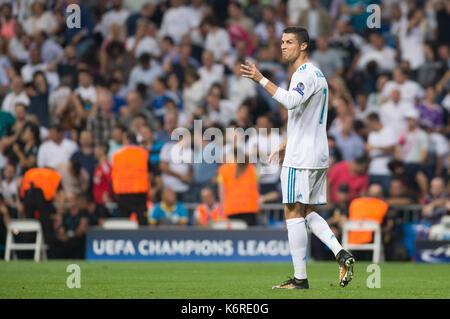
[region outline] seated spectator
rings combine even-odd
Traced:
[[[366,194],[368,187],[368,177],[367,173],[368,161],[367,157],[363,156],[352,161],[342,161],[333,166],[328,175],[328,189],[327,194],[329,194],[331,201],[327,201],[336,204],[338,203],[337,193],[340,185],[345,183],[349,188],[349,197],[350,201],[359,196]]]
[[[163,71],[161,67],[157,61],[151,58],[151,55],[148,53],[142,53],[138,58],[138,63],[131,71],[129,80],[128,85],[128,90],[136,90],[138,84],[142,83],[146,85],[150,85],[154,82],[156,78],[163,75]]]
[[[184,108],[189,114],[194,114],[199,106],[200,106],[202,101],[205,97],[205,92],[202,81],[201,81],[196,69],[192,67],[186,68],[186,70],[184,75],[185,79],[185,85],[182,92],[182,99]]]
[[[157,130],[158,126],[154,115],[148,110],[143,106],[143,102],[139,94],[135,91],[130,91],[127,96],[127,105],[121,109],[121,121],[125,128],[130,129],[132,120],[136,115],[141,114],[145,115],[145,120],[150,126],[153,130]]]
[[[3,100],[1,107],[2,111],[11,113],[15,117],[15,106],[19,103],[28,106],[30,102],[30,100],[26,93],[24,89],[24,83],[22,77],[17,75],[12,78],[10,86],[11,92],[6,95]]]
[[[445,180],[441,177],[436,177],[431,180],[429,193],[425,198],[424,202],[425,206],[423,207],[422,216],[423,220],[427,222],[431,222],[433,224],[438,224],[443,216],[445,216],[447,212],[446,203],[450,198],[445,189]]]
[[[230,37],[228,33],[225,29],[221,27],[219,21],[214,18],[205,18],[205,28],[207,32],[205,43],[205,50],[212,52],[216,62],[221,62],[225,56],[229,54],[231,47]]]
[[[149,223],[151,226],[160,225],[171,225],[186,226],[188,223],[188,212],[184,205],[181,202],[177,201],[176,194],[171,188],[165,187],[162,192],[162,198],[161,202],[157,204],[152,206],[149,212]]]
[[[249,80],[241,76],[240,66],[244,61],[237,60],[233,66],[232,71],[232,75],[228,76],[227,86],[228,90],[228,96],[231,102],[235,105],[239,105],[243,103],[247,98],[252,98],[256,96],[256,87],[255,82]]]
[[[210,51],[204,51],[202,55],[202,67],[199,68],[198,71],[201,80],[206,91],[209,91],[212,85],[217,82],[221,83],[224,73],[224,69],[223,65],[214,63],[214,54]]]
[[[105,206],[96,202],[90,194],[86,193],[78,195],[78,199],[79,205],[81,211],[81,215],[88,219],[88,226],[102,226],[105,219],[109,218],[110,214]]]
[[[93,83],[93,79],[92,74],[84,70],[78,71],[78,82],[79,86],[75,90],[75,94],[80,97],[84,106],[89,110],[92,106],[92,105],[96,103],[97,99],[97,94],[96,89]]]
[[[388,196],[385,201],[391,206],[395,206],[408,205],[412,204],[414,201],[414,197],[408,189],[403,179],[395,178],[391,181],[389,189]]]
[[[87,130],[92,132],[94,140],[94,143],[103,143],[107,142],[110,138],[111,132],[114,126],[118,124],[118,120],[116,116],[112,111],[113,103],[113,99],[111,93],[107,91],[100,91],[97,96],[97,101],[93,108],[94,112],[92,116],[88,119],[86,127]]]
[[[113,200],[112,183],[112,168],[109,160],[107,155],[109,149],[108,144],[96,144],[94,150],[95,158],[98,164],[95,168],[93,176],[93,185],[92,189],[93,197],[94,201],[99,204],[103,204],[111,202]]]
[[[203,203],[196,207],[194,214],[194,222],[196,226],[209,226],[211,222],[225,221],[226,217],[222,215],[222,210],[221,210],[218,202],[217,202],[215,194],[211,188],[205,188],[201,190],[201,202]]]
[[[405,174],[408,178],[410,185],[418,189],[420,192],[422,200],[427,195],[428,191],[428,184],[427,171],[425,165],[427,157],[429,145],[427,134],[418,127],[419,113],[416,109],[411,109],[404,114],[407,121],[407,131],[403,133],[400,137],[395,155],[396,159],[404,162]]]
[[[55,220],[55,228],[56,238],[55,247],[53,253],[55,258],[72,259],[84,259],[85,236],[88,225],[88,219],[81,210],[79,203],[78,196],[73,193],[69,193],[66,197],[65,203],[66,202],[68,206],[67,210],[62,206],[59,207]]]
[[[338,240],[342,239],[341,238],[343,224],[348,220],[348,211],[350,203],[349,188],[347,184],[341,184],[338,189],[337,196],[337,203],[332,205],[327,214],[328,218],[327,217],[327,222]]]

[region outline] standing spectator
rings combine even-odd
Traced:
[[[97,204],[104,204],[112,201],[113,197],[112,186],[112,168],[107,156],[109,148],[107,144],[97,144],[94,149],[94,153],[98,164],[95,168],[94,172],[93,183],[93,198]]]
[[[151,226],[160,225],[171,225],[186,226],[188,223],[188,212],[184,205],[179,201],[177,199],[177,195],[171,188],[165,187],[162,192],[162,198],[161,202],[151,207],[149,214],[149,222]]]
[[[15,37],[15,32],[14,30],[16,22],[17,24],[17,20],[12,14],[12,7],[11,3],[5,2],[4,1],[1,7],[1,11],[2,15],[0,32],[1,36],[2,36],[9,40]]]
[[[58,87],[60,82],[58,74],[56,72],[48,70],[48,64],[42,62],[40,49],[36,45],[30,49],[30,58],[28,63],[24,65],[21,69],[21,74],[22,78],[25,83],[33,81],[33,76],[36,71],[42,71],[45,75],[51,91],[52,91]]]
[[[57,164],[64,163],[68,163],[72,155],[77,151],[78,147],[76,143],[64,137],[64,132],[60,126],[52,126],[49,130],[49,138],[46,142],[42,143],[39,149],[37,159],[37,167],[44,167],[55,168]]]
[[[42,30],[38,30],[33,33],[33,39],[35,44],[40,48],[41,52],[42,61],[45,63],[50,63],[58,58],[62,55],[64,51],[62,47],[56,42],[52,39],[48,37],[46,31]]]
[[[346,115],[342,118],[341,125],[341,130],[336,132],[334,135],[336,141],[336,145],[340,151],[344,161],[351,161],[355,159],[364,155],[364,140],[354,132],[353,117],[350,115]]]
[[[395,66],[396,62],[396,51],[392,48],[385,45],[385,41],[381,33],[376,32],[372,32],[369,37],[370,44],[363,46],[360,58],[358,60],[357,65],[357,69],[361,71],[365,69],[370,62],[375,62],[377,65],[380,72],[392,72]]]
[[[384,194],[388,193],[391,178],[391,174],[389,169],[388,164],[393,158],[397,141],[394,132],[389,127],[385,127],[381,122],[379,116],[375,113],[370,113],[366,120],[366,124],[370,131],[365,149],[368,153],[370,160],[368,171],[370,184],[376,183],[382,186]]]
[[[396,159],[404,162],[405,166],[405,173],[409,180],[410,185],[414,185],[418,186],[422,198],[426,197],[428,190],[428,182],[427,173],[425,165],[429,146],[428,139],[426,133],[418,127],[419,113],[416,109],[409,109],[404,115],[407,121],[407,131],[402,134],[398,142],[398,146],[396,152]]]
[[[424,13],[422,9],[413,9],[408,15],[408,17],[401,20],[399,27],[399,40],[401,56],[402,61],[408,61],[410,65],[412,70],[417,70],[422,64],[425,60],[423,50],[421,49],[423,45],[425,39],[425,35],[422,27],[422,23],[424,20]]]
[[[151,26],[148,21],[144,19],[145,20],[137,20],[137,30],[136,35],[128,38],[126,42],[126,49],[136,58],[138,58],[145,53],[155,57],[159,57],[161,53],[158,42],[151,36],[149,31]]]
[[[94,143],[104,143],[108,141],[111,135],[111,132],[114,126],[118,124],[116,117],[112,111],[113,103],[112,97],[110,93],[106,91],[102,91],[98,93],[97,101],[97,105],[94,106],[94,110],[98,109],[99,110],[95,113],[88,119],[86,129],[92,133],[94,139]]]
[[[434,46],[430,43],[425,43],[423,47],[425,57],[425,61],[419,68],[417,74],[417,80],[420,85],[425,88],[433,85],[439,81],[439,80],[444,74],[447,68],[447,64],[444,61],[437,59]]]
[[[401,133],[406,129],[406,121],[403,115],[410,109],[414,107],[409,104],[403,103],[400,100],[400,90],[396,89],[393,89],[390,94],[390,100],[385,103],[381,105],[379,114],[380,120],[383,125],[392,129],[395,133],[395,138],[399,138]]]
[[[397,89],[400,91],[400,102],[407,104],[410,106],[415,106],[420,99],[424,97],[424,91],[422,87],[416,82],[409,79],[409,71],[402,67],[396,67],[393,71],[392,75],[394,80],[389,81],[385,84],[381,93],[384,100],[386,100],[391,96],[392,90]]]
[[[219,167],[218,176],[218,185],[220,204],[224,215],[229,219],[235,219],[244,220],[250,226],[256,226],[259,209],[258,203],[259,197],[257,178],[256,171],[254,165],[248,162],[248,158],[242,151],[235,147],[233,157],[233,162],[223,164]],[[242,164],[237,161],[244,159]]]
[[[338,204],[337,194],[339,187],[343,184],[348,185],[349,189],[349,197],[350,201],[359,196],[364,195],[367,191],[369,183],[367,172],[368,162],[368,158],[363,156],[350,162],[346,161],[342,161],[334,165],[330,171],[328,177],[328,183],[327,185],[328,189],[327,193],[330,197],[330,203]]]
[[[188,198],[190,190],[190,184],[193,178],[193,168],[192,164],[193,160],[193,156],[191,148],[191,140],[186,137],[182,137],[178,142],[171,142],[165,143],[160,152],[160,158],[159,167],[162,173],[162,181],[163,187],[168,187],[177,193],[177,199],[184,202],[186,197]]]
[[[112,158],[112,180],[113,190],[117,197],[119,217],[125,217],[129,218],[133,213],[137,215],[139,225],[147,225],[146,209],[147,195],[150,190],[150,186],[148,170],[149,156],[148,152],[137,146],[136,136],[131,133],[125,133],[123,139],[123,147],[115,153]]]
[[[122,0],[111,0],[112,9],[106,12],[102,17],[102,19],[99,25],[96,25],[102,34],[105,39],[109,34],[113,24],[117,24],[124,27],[126,21],[129,16],[129,11],[122,7]]]
[[[211,222],[215,222],[222,221],[226,220],[224,216],[221,215],[222,211],[220,208],[219,204],[216,199],[216,197],[212,189],[208,188],[204,188],[201,192],[201,204],[196,207],[194,214],[194,222],[196,226],[209,226]]]

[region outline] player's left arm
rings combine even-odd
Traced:
[[[256,82],[261,84],[266,91],[278,102],[288,109],[292,109],[307,101],[314,92],[314,85],[310,83],[312,79],[308,79],[304,76],[300,74],[294,75],[293,80],[297,82],[295,90],[288,91],[279,87],[264,77],[256,67],[256,65],[247,60],[245,64],[241,64],[241,69],[240,69],[242,76],[251,79]]]

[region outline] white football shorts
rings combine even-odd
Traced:
[[[281,170],[281,175],[280,175],[282,191],[283,203],[292,203],[299,202],[304,204],[319,205],[325,205],[327,200],[327,168],[321,169],[300,169],[283,166]]]

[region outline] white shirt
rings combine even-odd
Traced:
[[[322,72],[309,61],[298,68],[293,74],[290,82],[289,91],[278,88],[273,98],[288,109],[287,136],[288,138],[283,166],[304,169],[313,169],[328,168],[329,152],[326,128],[328,105],[328,84]]]
[[[250,159],[253,160],[257,159],[257,155],[259,156],[258,163],[259,165],[256,166],[259,178],[259,182],[262,184],[277,183],[279,180],[281,170],[281,166],[277,164],[272,164],[268,163],[268,158],[271,152],[282,143],[283,139],[278,133],[272,131],[270,135],[264,134],[260,134],[251,136],[248,141],[247,153],[250,155]]]
[[[407,33],[408,19],[403,19],[399,26],[399,40],[402,59],[409,62],[412,70],[415,70],[421,66],[425,62],[425,58],[423,49],[422,49],[424,41],[425,35],[422,29],[422,25],[420,24],[415,27],[408,32]]]
[[[246,98],[255,97],[256,95],[256,86],[255,82],[249,79],[242,77],[237,78],[233,75],[228,78],[228,95],[233,104],[239,106]]]
[[[407,110],[413,106],[403,103],[394,104],[391,100],[381,105],[379,113],[381,123],[386,127],[390,127],[393,131],[397,140],[400,136],[406,129],[407,125],[404,115]]]
[[[202,101],[205,95],[205,92],[203,84],[201,80],[198,80],[189,87],[184,88],[183,91],[182,95],[183,105],[184,109],[191,114],[195,112],[198,107],[200,107]]]
[[[107,11],[103,16],[100,24],[101,26],[100,28],[103,35],[106,39],[109,35],[110,26],[114,23],[120,25],[124,25],[126,21],[129,16],[129,11],[125,9],[122,9],[118,11],[114,10]]]
[[[389,161],[393,158],[393,153],[387,154],[379,149],[375,149],[370,151],[369,156],[371,160],[369,165],[368,172],[369,175],[391,175],[388,165]],[[368,144],[369,144],[375,147],[383,147],[396,146],[397,140],[395,134],[390,127],[385,126],[379,131],[373,131],[369,133],[368,138]]]
[[[168,168],[176,172],[183,175],[188,173],[193,161],[193,154],[190,148],[182,147],[180,143],[172,142],[174,141],[165,143],[161,150],[160,155],[160,162],[168,162]],[[185,183],[176,177],[162,172],[162,182],[164,187],[169,187],[178,193],[183,192],[189,190],[189,185]]]
[[[391,80],[386,83],[383,88],[381,93],[384,98],[388,99],[393,89],[399,89],[401,97],[400,98],[402,103],[408,103],[412,105],[416,105],[416,99],[421,99],[425,96],[424,90],[417,82],[410,80],[405,81],[402,85],[396,82]]]
[[[149,85],[153,83],[155,79],[163,74],[163,70],[159,63],[152,61],[149,68],[145,70],[138,64],[133,68],[130,74],[128,86],[129,90],[135,90],[138,83],[144,83],[145,85]]]
[[[96,90],[94,86],[92,85],[86,88],[81,86],[79,87],[75,90],[75,94],[79,95],[84,101],[91,101],[91,103],[95,103],[96,101]]]
[[[219,106],[219,111],[212,109],[209,105],[208,108],[208,117],[210,121],[220,123],[226,127],[230,122],[236,118],[236,109],[234,105],[228,100],[221,100]]]
[[[18,103],[22,103],[28,106],[30,101],[28,97],[25,93],[25,91],[22,91],[21,93],[17,95],[13,92],[8,93],[4,99],[2,103],[2,107],[1,107],[3,111],[11,113],[13,115],[15,115],[15,105]]]
[[[160,48],[158,43],[155,39],[150,36],[145,36],[138,44],[135,50],[135,58],[139,58],[142,54],[147,53],[151,54],[153,56],[159,56],[160,54]],[[135,43],[135,37],[133,36],[134,37],[129,37],[126,42],[126,48],[129,52],[132,49]]]
[[[357,70],[364,70],[369,62],[375,61],[382,71],[391,71],[395,68],[396,64],[395,58],[396,52],[395,50],[385,45],[382,50],[376,50],[372,45],[368,45],[364,50],[357,64]]]
[[[5,178],[1,183],[0,190],[0,192],[5,200],[10,199],[14,196],[18,197],[16,196],[18,195],[17,188],[17,178],[13,178],[13,180],[8,184]]]
[[[195,27],[196,23],[197,23],[195,19],[191,19],[191,11],[188,7],[184,6],[173,8],[168,9],[164,14],[161,26],[161,28],[159,33],[161,37],[168,35],[172,37],[176,44],[179,44],[183,35],[189,33],[190,29]]]
[[[228,33],[225,29],[221,28],[214,33],[210,31],[206,37],[205,45],[205,49],[212,52],[216,61],[220,61],[225,53],[229,53],[231,49],[231,45]]]
[[[33,75],[36,71],[40,71],[44,72],[51,91],[55,89],[59,86],[60,80],[57,72],[50,72],[46,71],[47,65],[46,63],[36,64],[38,65],[32,65],[31,63],[27,63],[29,64],[24,65],[21,70],[21,75],[23,79],[24,83],[31,82],[33,79]]]
[[[76,143],[68,139],[64,138],[62,142],[58,145],[53,141],[46,141],[39,147],[37,159],[37,167],[47,167],[54,168],[60,163],[69,162],[71,157],[78,149],[78,147]]]
[[[25,21],[23,25],[25,31],[28,35],[32,35],[35,31],[39,30],[46,31],[46,32],[53,31],[58,25],[58,23],[55,17],[51,12],[47,11],[42,14],[40,18],[36,18],[35,16],[28,17]]]
[[[214,64],[209,72],[205,66],[201,67],[198,69],[198,73],[203,84],[206,92],[208,92],[211,86],[216,82],[217,82],[221,83],[224,72],[224,68],[223,65],[219,64]]]

